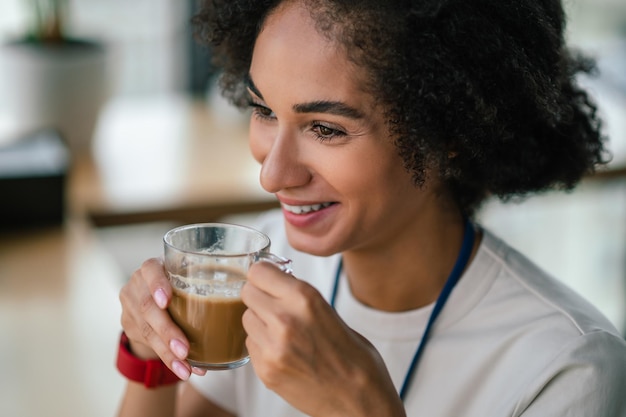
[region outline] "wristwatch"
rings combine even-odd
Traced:
[[[130,342],[126,334],[122,332],[120,339],[117,360],[117,367],[121,374],[130,380],[137,382],[143,383],[146,388],[155,388],[161,386],[175,384],[181,380],[159,359],[142,360],[134,355],[130,349]]]

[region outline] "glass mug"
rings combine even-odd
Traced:
[[[221,223],[204,223],[181,226],[168,231],[164,236],[164,265],[174,293],[167,309],[174,322],[183,330],[190,343],[188,361],[192,366],[205,369],[231,369],[247,364],[249,358],[245,343],[246,335],[242,323],[242,316],[246,308],[240,297],[240,291],[245,282],[248,269],[254,262],[270,262],[286,273],[291,273],[291,261],[270,253],[270,238],[261,232],[245,226]]]

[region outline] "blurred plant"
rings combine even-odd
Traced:
[[[31,28],[28,35],[28,39],[33,42],[54,43],[59,43],[66,40],[65,25],[65,19],[68,0],[26,0],[31,18]]]

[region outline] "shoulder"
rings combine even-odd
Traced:
[[[626,342],[621,337],[601,330],[597,330],[586,334],[572,340],[563,346],[554,357],[527,387],[525,394],[518,405],[523,415],[527,417],[551,415],[574,415],[578,416],[599,415],[610,417],[626,416],[626,402],[623,397],[623,391],[626,384]]]
[[[626,346],[623,338],[612,323],[592,304],[561,281],[548,274],[523,255],[490,233],[485,230],[482,243],[467,281],[463,285],[465,298],[473,299],[472,305],[460,313],[456,328],[462,330],[471,329],[474,340],[490,340],[493,345],[485,350],[497,352],[502,365],[518,367],[520,358],[526,363],[518,371],[518,377],[527,383],[553,366],[562,368],[575,367],[585,357],[588,365],[602,367],[602,361],[609,357],[614,361],[626,362]],[[626,368],[622,372],[626,377]]]
[[[479,386],[482,393],[507,383],[508,394],[497,401],[504,401],[508,398],[514,410],[511,415],[537,416],[552,415],[594,415],[619,416],[626,412],[622,407],[623,388],[626,384],[626,342],[609,320],[587,301],[560,281],[546,273],[523,255],[486,230],[480,248],[465,277],[458,283],[462,291],[456,296],[460,309],[452,319],[448,335],[454,335],[455,344],[454,348],[472,352],[472,358],[469,375],[475,380],[486,374],[490,374]],[[496,401],[487,392],[485,404]]]
[[[483,242],[481,246],[481,255],[491,263],[497,278],[494,282],[494,286],[500,296],[509,298],[511,309],[520,308],[528,319],[543,319],[550,316],[553,326],[557,320],[561,322],[563,326],[571,328],[572,335],[583,335],[598,331],[604,331],[619,336],[618,332],[613,324],[590,302],[567,285],[565,281],[552,276],[539,267],[522,254],[488,231],[484,231]]]

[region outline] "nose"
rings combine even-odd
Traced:
[[[260,182],[262,187],[268,192],[275,193],[285,189],[293,188],[305,185],[311,180],[311,173],[303,157],[303,150],[296,132],[279,131],[267,144],[267,152],[265,156],[262,160],[262,165],[260,175]]]

